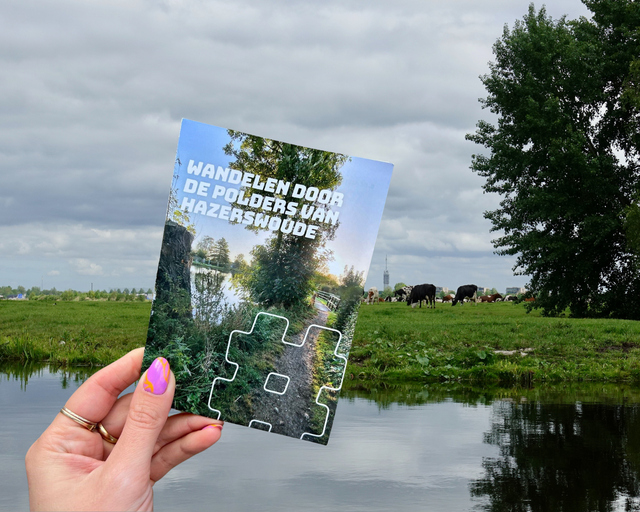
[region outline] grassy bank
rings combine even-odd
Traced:
[[[503,303],[456,306],[438,303],[435,310],[411,308],[402,303],[382,303],[361,307],[347,373],[348,378],[381,380],[389,382],[414,381],[445,381],[494,382],[527,384],[533,381],[640,381],[640,321],[545,318],[535,311],[527,315],[523,305]],[[499,351],[516,351],[512,354],[500,354]]]
[[[375,380],[389,382],[455,382],[519,384],[564,381],[568,382],[587,381],[640,382],[640,321],[545,318],[536,313],[526,314],[523,306],[506,303],[455,306],[440,303],[435,310],[409,308],[404,303],[383,303],[360,308],[346,380]],[[0,306],[0,361],[47,361],[59,364],[107,364],[128,351],[145,343],[150,310],[150,303],[122,303],[98,301],[48,303],[28,301],[1,301]],[[496,351],[516,351],[509,356]]]
[[[92,364],[97,365],[108,364],[130,350],[145,344],[151,306],[151,303],[94,301],[72,302],[61,301],[57,303],[42,301],[0,301],[0,362],[14,361],[18,362],[41,361],[64,365]]]
[[[314,371],[312,377],[312,395],[314,403],[319,392],[324,385],[330,388],[339,388],[342,379],[344,363],[341,359],[335,357],[334,353],[338,339],[337,334],[321,329],[314,350],[314,359],[313,363]],[[329,417],[327,423],[327,430],[322,439],[327,443],[334,418],[338,396],[338,392],[325,390],[319,401],[329,407]],[[310,420],[313,432],[321,432],[324,426],[327,415],[326,409],[319,407],[313,407]],[[335,328],[336,312],[331,312],[328,317],[327,327]],[[343,349],[338,353],[344,353]]]

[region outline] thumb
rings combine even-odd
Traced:
[[[141,378],[133,394],[129,410],[122,433],[107,460],[107,464],[116,466],[121,470],[127,469],[135,474],[149,475],[151,462],[157,439],[166,422],[170,411],[175,389],[175,378],[166,359],[158,356]]]

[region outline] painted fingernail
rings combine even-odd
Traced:
[[[161,395],[166,391],[169,381],[170,369],[168,361],[164,358],[158,356],[153,362],[147,371],[143,385],[143,389],[156,395]]]
[[[210,425],[205,426],[202,430],[217,428],[222,431],[223,425],[217,424],[212,424]]]

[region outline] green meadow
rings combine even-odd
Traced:
[[[37,362],[48,362],[60,365],[105,365],[131,350],[145,345],[151,307],[151,302],[79,301],[0,301],[0,361]]]
[[[527,314],[524,305],[508,303],[451,305],[438,303],[435,309],[411,308],[402,303],[381,303],[361,306],[346,376],[346,381],[413,382],[442,382],[493,383],[528,385],[534,382],[631,382],[640,380],[640,322],[619,320],[556,318],[544,318],[536,311]],[[94,301],[49,302],[39,301],[0,301],[0,362],[47,362],[59,365],[105,365],[132,349],[145,344],[151,303]]]
[[[640,322],[623,320],[556,318],[542,317],[538,311],[527,313],[524,304],[505,303],[452,305],[437,303],[436,309],[412,308],[403,303],[381,303],[361,306],[347,372],[350,379],[373,379],[391,382],[414,381],[444,381],[491,382],[507,384],[524,384],[547,381],[594,381],[627,382],[640,380]]]

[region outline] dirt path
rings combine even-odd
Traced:
[[[312,378],[314,350],[321,329],[312,329],[303,347],[295,347],[287,345],[275,364],[274,372],[291,377],[286,393],[282,395],[262,391],[256,394],[253,403],[255,419],[266,422],[271,423],[273,432],[295,437],[299,437],[305,432],[310,432],[309,420],[312,406],[315,406],[315,397],[312,392]],[[319,310],[327,308],[316,302],[317,315],[306,322],[304,327],[297,336],[287,339],[288,342],[298,344],[302,343],[306,331],[309,325],[314,324],[323,326],[327,324],[328,311]]]

